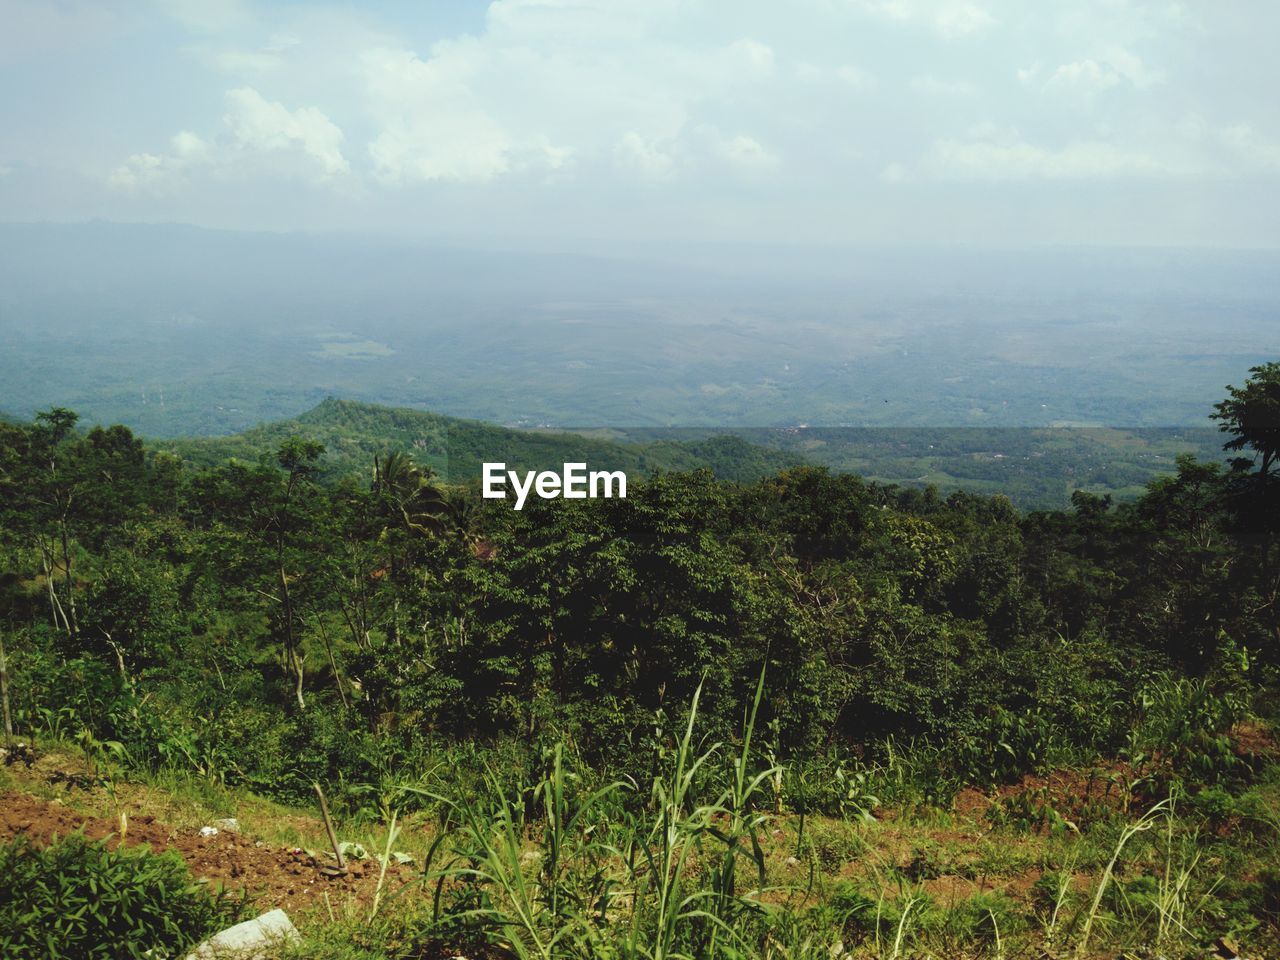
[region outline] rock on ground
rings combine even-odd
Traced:
[[[278,908],[256,918],[225,929],[197,946],[188,956],[186,960],[270,960],[272,950],[286,943],[298,942],[300,936],[285,912]]]

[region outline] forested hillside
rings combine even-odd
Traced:
[[[659,470],[690,470],[707,467],[723,480],[754,481],[800,461],[796,455],[754,446],[740,438],[710,435],[686,440],[652,440],[640,443],[618,443],[565,432],[517,430],[405,408],[394,408],[330,398],[295,419],[272,422],[233,436],[162,441],[156,448],[174,453],[198,465],[213,466],[234,458],[247,463],[273,461],[281,443],[294,436],[321,443],[324,447],[317,460],[318,477],[326,480],[369,475],[376,455],[392,449],[406,453],[445,482],[464,484],[479,482],[482,462],[498,459],[519,470],[554,468],[565,462],[588,462],[595,468],[643,474]]]
[[[296,418],[269,423],[231,436],[159,440],[151,449],[175,454],[195,465],[214,466],[233,458],[249,463],[272,461],[281,442],[295,435],[326,446],[317,464],[321,480],[369,476],[374,456],[390,448],[406,451],[445,482],[464,484],[478,480],[482,462],[496,457],[523,471],[574,460],[638,475],[709,467],[719,479],[751,482],[805,462],[917,490],[933,486],[944,495],[959,491],[1004,495],[1022,510],[1064,508],[1077,490],[1127,501],[1141,496],[1150,480],[1174,474],[1179,455],[1225,463],[1219,432],[1212,428],[883,428],[804,427],[743,429],[689,428],[561,431],[513,429],[421,411],[329,398]]]
[[[1152,480],[1175,473],[1177,458],[1187,455],[1211,462],[1225,462],[1219,432],[1210,426],[1182,428],[1115,428],[1066,426],[1038,428],[794,427],[727,431],[734,436],[758,446],[781,451],[836,471],[918,489],[934,487],[943,495],[958,491],[1004,495],[1023,510],[1067,508],[1076,490],[1126,501],[1138,498]],[[626,430],[626,438],[643,442],[659,437],[689,441],[715,431],[677,430]]]
[[[370,836],[398,892],[394,902],[328,899],[303,918],[306,957],[470,956],[565,957],[1112,956],[1149,947],[1165,956],[1200,956],[1221,936],[1262,957],[1280,950],[1280,770],[1273,730],[1280,676],[1280,364],[1264,365],[1217,407],[1232,465],[1184,460],[1131,504],[1077,491],[1068,511],[1020,512],[1003,496],[908,490],[798,465],[741,484],[698,469],[633,482],[627,499],[531,502],[521,513],[430,475],[512,436],[334,401],[298,421],[231,440],[172,445],[185,459],[149,450],[123,426],[79,431],[74,413],[52,409],[28,425],[0,425],[0,605],[11,738],[1,785],[10,795],[58,796],[125,825],[165,795],[224,816],[271,801],[303,814],[321,784],[343,835]],[[637,447],[636,466],[722,465],[737,448]],[[512,461],[619,449],[530,434]],[[307,884],[347,877],[312,850]],[[362,417],[396,425],[381,450],[368,446]],[[222,915],[209,906],[182,934],[197,939]],[[0,942],[21,956],[22,930]],[[747,477],[769,462],[754,450]],[[56,755],[61,780],[40,763]]]

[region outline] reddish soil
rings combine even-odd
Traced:
[[[955,808],[958,813],[979,820],[1002,803],[1028,795],[1036,805],[1052,808],[1058,815],[1068,820],[1076,820],[1100,809],[1123,809],[1125,802],[1125,785],[1132,773],[1125,764],[1116,763],[1107,767],[1088,770],[1057,770],[1045,775],[1026,775],[1018,783],[999,786],[990,792],[967,786],[955,797]]]
[[[129,819],[126,841],[128,845],[148,844],[154,851],[176,850],[188,864],[193,875],[231,891],[243,891],[262,908],[280,907],[291,913],[325,909],[324,898],[326,891],[336,914],[350,901],[372,902],[380,866],[375,860],[351,861],[347,876],[329,877],[320,869],[333,861],[316,860],[297,848],[271,847],[237,833],[224,832],[205,838],[195,831],[174,829],[146,815]],[[54,835],[65,836],[81,829],[91,840],[116,836],[120,826],[113,821],[80,814],[59,803],[12,791],[0,795],[0,843],[22,834],[39,844],[48,843]],[[389,867],[383,893],[384,898],[415,879],[412,869]]]
[[[984,791],[976,787],[966,787],[957,794],[954,805],[957,813],[979,820],[1000,806],[1027,796],[1034,806],[1048,807],[1067,820],[1077,821],[1103,810],[1125,809],[1126,784],[1133,781],[1133,770],[1125,762],[1113,761],[1091,769],[1069,769],[1053,771],[1046,776],[1026,775],[1019,782]],[[1280,741],[1268,727],[1252,722],[1236,724],[1230,733],[1232,747],[1237,756],[1249,763],[1272,762],[1280,758]],[[1141,806],[1145,799],[1139,792],[1127,798],[1131,805]]]
[[[1273,761],[1280,757],[1280,743],[1269,729],[1256,723],[1246,722],[1235,725],[1230,734],[1233,747],[1237,755],[1246,760],[1254,760]]]
[[[1035,884],[1043,874],[1039,868],[1031,868],[1025,872],[1005,877],[992,877],[979,880],[948,874],[921,881],[922,888],[935,902],[945,907],[952,907],[980,893],[1001,892],[1017,900],[1027,900]]]

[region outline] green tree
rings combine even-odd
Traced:
[[[78,416],[66,408],[54,408],[36,415],[36,423],[30,431],[30,448],[34,476],[35,524],[33,530],[40,553],[54,623],[63,630],[68,638],[74,638],[78,632],[73,564],[71,526],[73,517],[79,506],[83,478],[73,453],[71,440]],[[54,584],[61,564],[62,595]]]
[[[283,489],[276,500],[269,518],[268,533],[273,551],[280,606],[279,630],[283,635],[286,660],[294,671],[296,701],[300,709],[306,708],[303,694],[304,666],[299,644],[300,612],[291,584],[295,577],[304,575],[305,553],[302,541],[308,534],[315,536],[319,513],[307,508],[315,506],[308,494],[313,490],[318,469],[317,463],[325,447],[317,441],[291,437],[280,446],[276,459],[285,473]]]
[[[1223,448],[1230,451],[1254,450],[1255,458],[1236,460],[1237,466],[1245,469],[1257,465],[1257,473],[1264,486],[1280,457],[1280,362],[1269,362],[1250,369],[1252,375],[1243,387],[1227,386],[1228,398],[1215,405],[1216,412],[1211,418],[1219,421],[1221,430],[1232,435]]]
[[[263,464],[252,468],[233,462],[194,479],[191,518],[206,527],[201,567],[203,578],[214,587],[218,602],[225,607],[241,606],[246,612],[266,601],[270,634],[283,653],[286,671],[292,676],[295,701],[303,709],[305,666],[301,648],[305,611],[322,602],[328,591],[327,567],[322,561],[336,535],[327,492],[317,484],[317,463],[323,451],[322,443],[291,437],[278,447],[276,459],[279,469]]]
[[[148,666],[170,653],[175,648],[180,622],[180,604],[174,566],[161,558],[148,555],[145,532],[135,531],[143,549],[136,550],[120,547],[109,552],[100,562],[97,575],[87,589],[81,622],[83,643],[90,649],[97,647],[113,656],[121,676],[127,677],[128,669]]]

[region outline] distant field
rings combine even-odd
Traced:
[[[1223,460],[1222,435],[1211,427],[1199,428],[939,428],[794,428],[735,430],[730,433],[754,444],[784,451],[840,472],[856,473],[874,480],[910,487],[936,486],[943,494],[962,489],[977,493],[1004,494],[1024,508],[1049,508],[1065,506],[1076,489],[1123,500],[1137,497],[1152,479],[1174,472],[1178,456],[1190,454],[1200,460]],[[634,440],[668,439],[687,440],[706,432],[693,430],[641,431],[627,433]]]
[[[811,272],[735,269],[731,255],[721,272],[582,257],[467,252],[385,241],[226,233],[188,228],[97,225],[0,227],[0,408],[22,416],[53,405],[73,407],[89,421],[123,422],[151,437],[225,435],[301,414],[331,395],[520,427],[880,427],[1201,426],[1226,384],[1243,382],[1249,366],[1280,355],[1280,266],[1271,255],[1164,251],[850,252]],[[862,465],[851,451],[816,454],[844,466]],[[887,472],[906,479],[931,473],[915,465]]]
[[[661,264],[572,257],[460,252],[393,242],[225,233],[189,227],[0,226],[0,409],[22,418],[54,405],[74,408],[87,424],[121,422],[192,457],[263,455],[291,429],[306,429],[327,442],[330,470],[367,469],[374,451],[400,444],[444,475],[464,475],[499,449],[537,465],[570,449],[638,471],[712,465],[722,476],[754,477],[799,460],[902,485],[1007,494],[1023,507],[1061,506],[1075,489],[1132,498],[1184,453],[1219,459],[1220,441],[1207,418],[1227,383],[1241,383],[1251,365],[1280,356],[1280,265],[1268,254],[1155,251],[1051,251],[1020,253],[861,252],[798,278],[769,270],[708,272]],[[397,408],[318,406],[329,396]]]

